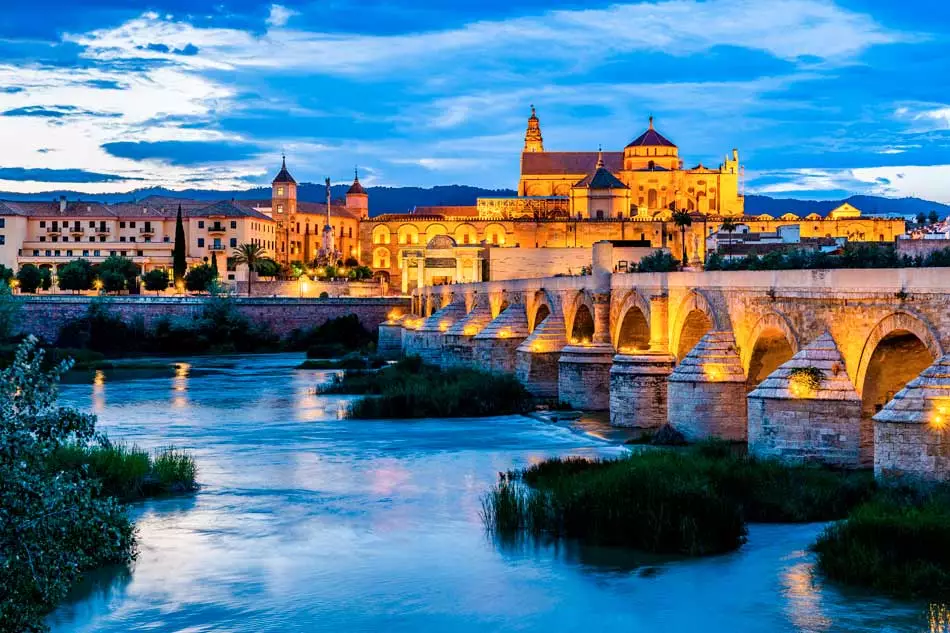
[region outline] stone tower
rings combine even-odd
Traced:
[[[368,219],[368,195],[366,191],[359,182],[358,175],[358,170],[354,169],[354,179],[353,183],[346,193],[346,208],[358,213],[361,219]]]
[[[297,205],[297,184],[295,180],[287,169],[285,156],[282,156],[282,167],[272,182],[272,217],[277,222],[276,233],[276,257],[278,262],[287,264],[291,261],[295,246],[295,228]]]
[[[528,124],[525,136],[524,152],[528,153],[543,152],[543,140],[539,120],[536,114],[535,106],[531,104],[531,114],[528,120]]]

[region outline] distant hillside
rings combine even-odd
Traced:
[[[928,214],[932,209],[942,218],[950,214],[950,205],[914,198],[888,198],[876,196],[857,195],[841,200],[814,201],[810,200],[780,199],[757,195],[746,195],[745,209],[747,214],[754,215],[765,213],[775,216],[790,212],[800,216],[816,213],[823,216],[846,201],[865,213],[872,214],[916,215],[922,212]]]
[[[818,201],[774,198],[758,195],[746,195],[746,213],[750,215],[765,213],[775,216],[790,212],[802,216],[812,213],[824,215],[844,202],[848,202],[866,213],[905,215],[928,214],[933,209],[942,218],[950,215],[950,205],[914,198],[888,198],[876,196],[856,195],[843,200]],[[369,187],[371,215],[406,212],[417,206],[443,206],[474,205],[478,197],[514,196],[516,191],[508,189],[486,189],[462,185],[427,187]],[[259,187],[241,191],[201,190],[197,189],[174,191],[163,188],[151,188],[122,193],[91,195],[68,191],[53,191],[36,194],[21,194],[0,192],[0,199],[13,200],[53,200],[64,194],[69,200],[86,199],[109,203],[138,200],[151,195],[173,196],[203,200],[240,199],[265,199],[270,197],[270,187]],[[325,190],[322,184],[304,183],[298,186],[298,198],[303,201],[322,202],[325,198]],[[332,198],[341,200],[350,185],[343,184],[332,187]]]

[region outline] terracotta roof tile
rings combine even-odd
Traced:
[[[598,157],[598,152],[526,152],[522,154],[522,175],[542,175],[553,174],[582,176],[593,172],[596,168]],[[623,152],[603,152],[603,157],[606,169],[614,172],[621,171],[623,167]]]

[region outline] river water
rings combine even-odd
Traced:
[[[653,560],[620,550],[534,543],[501,546],[486,535],[480,519],[480,500],[499,472],[554,455],[617,455],[623,450],[591,433],[519,417],[462,420],[362,421],[341,419],[344,397],[315,395],[312,386],[328,378],[328,372],[294,371],[299,356],[277,356],[192,359],[174,374],[134,379],[100,373],[93,382],[63,385],[60,401],[97,413],[100,428],[114,438],[151,448],[173,445],[191,450],[199,462],[202,490],[194,496],[146,502],[132,509],[139,529],[140,553],[129,574],[112,569],[94,575],[48,620],[54,632],[107,632],[466,631],[723,631],[950,631],[950,611],[935,604],[904,603],[830,585],[816,575],[808,548],[822,526],[751,526],[748,543],[736,553],[698,560]]]

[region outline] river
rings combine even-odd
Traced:
[[[696,560],[651,559],[621,550],[537,543],[501,546],[486,535],[480,519],[480,500],[499,472],[554,455],[617,455],[623,450],[591,433],[521,417],[458,420],[362,421],[341,419],[346,397],[315,395],[313,388],[328,372],[294,371],[299,355],[191,359],[172,376],[133,378],[100,374],[91,382],[63,385],[60,401],[98,414],[99,428],[113,438],[151,449],[171,445],[188,449],[198,459],[202,489],[194,496],[146,502],[132,507],[139,531],[140,553],[129,574],[110,569],[93,575],[48,620],[54,632],[126,632],[451,631],[723,631],[950,631],[950,611],[933,604],[900,602],[828,584],[815,573],[808,547],[822,526],[752,525],[748,543],[733,554]]]

